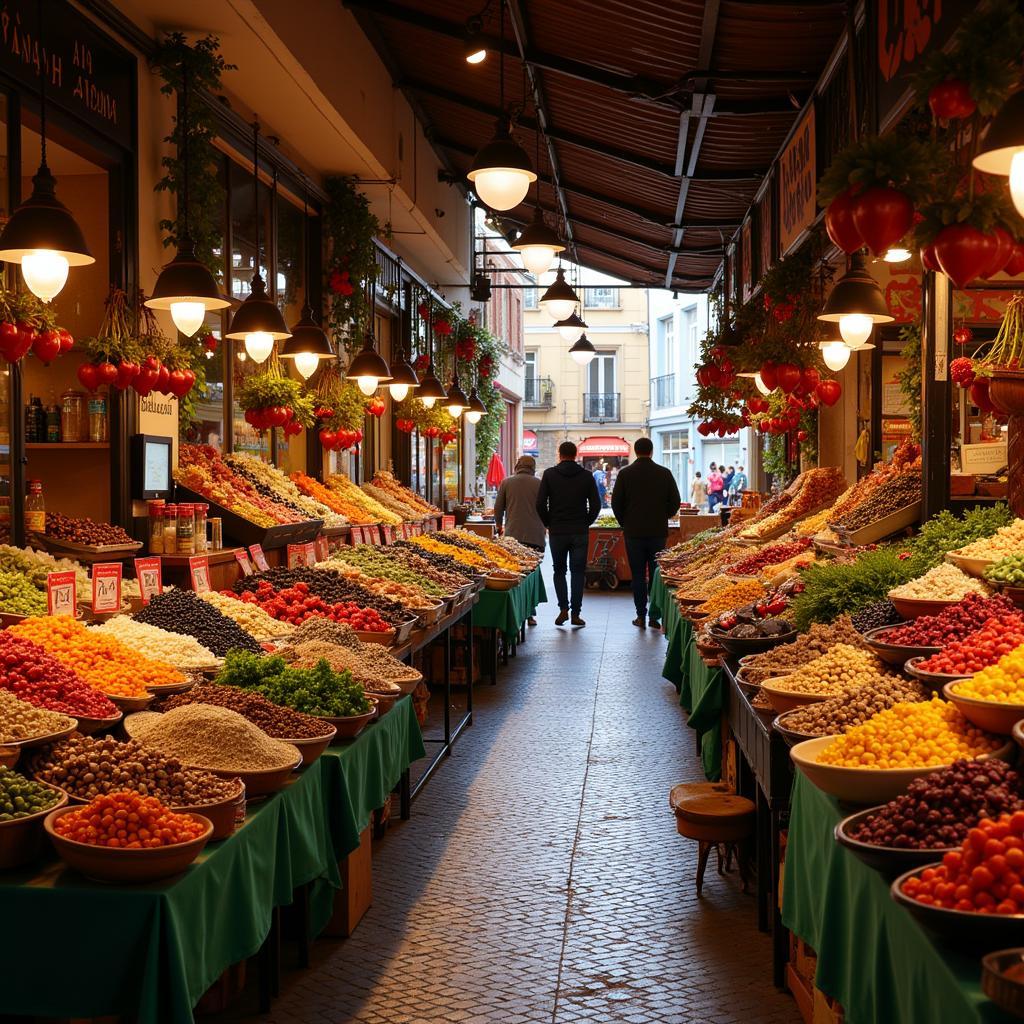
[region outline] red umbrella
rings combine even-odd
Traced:
[[[486,483],[488,487],[497,488],[506,476],[506,471],[499,453],[495,452],[490,461],[486,476]]]

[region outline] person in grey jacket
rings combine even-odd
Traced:
[[[504,479],[500,485],[494,506],[495,527],[498,534],[504,533],[523,544],[540,552],[545,550],[546,531],[536,508],[537,495],[540,488],[540,481],[535,474],[536,464],[534,457],[525,454],[518,459],[513,475]],[[536,619],[531,615],[527,621],[529,625],[536,625]]]

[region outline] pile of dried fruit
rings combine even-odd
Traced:
[[[967,595],[959,603],[950,605],[934,616],[923,616],[880,633],[873,639],[890,644],[905,646],[943,646],[951,642],[962,639],[979,628],[991,617],[1014,613],[1015,607],[1009,599],[1001,595],[985,598],[973,593]]]
[[[1001,657],[1010,653],[1024,642],[1024,616],[1018,612],[1009,612],[988,619],[981,628],[963,638],[948,645],[917,666],[925,671],[946,674],[970,675],[998,662]]]
[[[942,562],[921,576],[889,591],[890,598],[914,600],[958,601],[971,593],[989,597],[991,590],[984,583],[968,575],[950,563]]]

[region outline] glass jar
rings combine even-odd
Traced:
[[[149,529],[149,541],[148,545],[150,554],[164,554],[163,517],[163,512],[165,505],[164,500],[153,500],[148,503]]]
[[[61,428],[61,434],[64,442],[82,442],[87,440],[86,397],[85,392],[74,390],[69,390],[62,393]]]
[[[208,550],[207,535],[207,515],[209,507],[207,503],[196,503],[192,505],[194,526],[194,551],[198,554],[204,553]]]
[[[178,504],[176,543],[176,550],[179,555],[191,555],[195,553],[195,545],[194,514],[192,504]]]
[[[222,517],[211,517],[209,520],[211,537],[210,542],[210,546],[211,550],[221,550],[223,546]]]
[[[163,530],[163,553],[167,555],[174,554],[177,549],[177,530],[178,506],[171,504],[164,505],[162,516]]]
[[[46,524],[46,512],[42,486],[42,481],[36,479],[28,480],[29,490],[25,500],[24,511],[24,523],[26,532],[30,533],[45,534]]]
[[[89,440],[94,443],[104,443],[109,440],[108,429],[107,400],[104,395],[93,395],[88,400],[88,412]]]

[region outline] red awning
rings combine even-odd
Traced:
[[[583,457],[608,457],[629,456],[631,449],[630,443],[621,437],[601,436],[595,436],[584,439],[578,446],[578,456]]]

